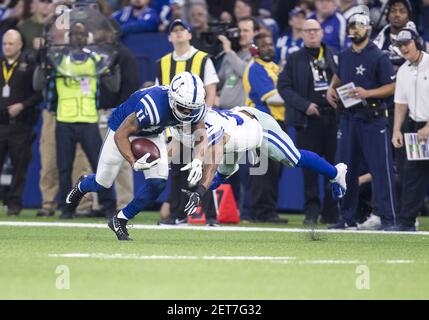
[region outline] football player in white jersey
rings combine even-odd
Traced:
[[[270,115],[251,107],[237,107],[230,110],[219,110],[213,109],[207,112],[205,119],[205,125],[207,133],[209,147],[208,156],[205,161],[203,177],[194,191],[182,190],[188,195],[189,199],[184,211],[190,216],[195,213],[202,197],[207,190],[214,190],[222,183],[237,171],[239,167],[238,162],[248,150],[254,154],[259,151],[261,159],[267,157],[290,167],[299,167],[313,170],[328,177],[332,185],[332,191],[334,198],[339,199],[345,195],[346,189],[346,179],[347,167],[343,162],[334,166],[314,152],[302,149],[298,150],[290,138]]]

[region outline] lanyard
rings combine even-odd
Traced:
[[[5,61],[3,61],[2,65],[4,80],[5,80],[5,84],[8,85],[10,78],[11,78],[15,68],[17,65],[18,61],[15,61],[12,65],[10,69],[11,70],[7,70],[7,67]]]

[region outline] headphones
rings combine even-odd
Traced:
[[[411,41],[412,39],[415,43],[417,50],[421,51],[425,51],[425,42],[423,39],[414,29],[406,27],[406,28],[401,29],[400,33],[401,32],[403,31],[407,31],[411,34],[412,38]]]
[[[253,43],[252,43],[250,47],[249,46],[249,51],[252,57],[259,57],[259,49],[257,45]]]

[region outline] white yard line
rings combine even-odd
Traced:
[[[89,259],[114,260],[188,260],[231,261],[269,261],[274,263],[291,264],[314,265],[355,265],[379,263],[386,264],[415,264],[416,260],[386,260],[372,261],[350,260],[324,259],[306,260],[301,260],[296,257],[286,256],[201,256],[151,255],[126,254],[118,253],[110,254],[100,253],[64,253],[60,254],[48,254],[48,257],[53,258],[66,258]],[[426,261],[422,261],[419,263],[426,263]]]
[[[283,228],[261,227],[250,227],[228,226],[211,227],[207,226],[194,226],[190,225],[172,226],[144,225],[142,224],[132,224],[130,230],[134,229],[157,230],[186,230],[209,231],[230,231],[253,232],[274,232],[297,233],[308,233],[313,231],[312,229],[298,228]],[[12,221],[0,221],[0,226],[23,227],[48,227],[93,228],[99,228],[103,229],[108,228],[106,224],[98,223],[85,223],[63,222],[34,222]],[[404,234],[421,236],[424,235],[429,235],[429,231],[407,232],[378,231],[358,230],[338,230],[318,229],[314,229],[314,233],[335,233],[358,234],[367,234],[390,235]]]
[[[66,253],[64,254],[48,254],[49,257],[56,258],[84,258],[107,259],[120,259],[143,260],[223,260],[221,261],[236,260],[244,261],[248,260],[253,261],[269,260],[274,261],[291,260],[296,259],[296,257],[282,256],[174,256],[161,256],[155,255],[145,256],[134,254],[122,254],[118,253],[114,254],[94,253]]]

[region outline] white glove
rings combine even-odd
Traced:
[[[139,171],[146,170],[152,168],[157,165],[158,165],[161,159],[159,158],[149,163],[147,161],[151,154],[150,153],[146,153],[143,157],[140,158],[134,163],[133,168],[135,171]]]
[[[180,169],[180,171],[183,171],[190,170],[187,181],[191,187],[196,185],[200,180],[202,177],[203,164],[201,160],[199,159],[194,159],[193,161]]]

